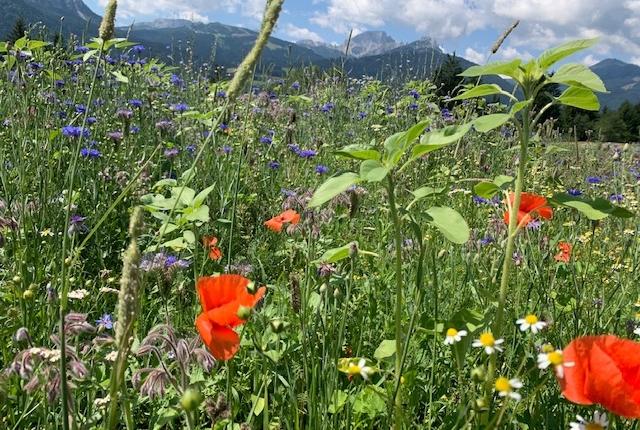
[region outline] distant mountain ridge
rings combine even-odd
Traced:
[[[280,74],[286,68],[304,65],[315,65],[325,69],[338,64],[336,60],[344,57],[344,67],[353,76],[372,76],[382,79],[408,79],[429,77],[447,57],[434,40],[427,38],[405,44],[399,43],[383,31],[367,31],[352,37],[349,46],[349,54],[345,58],[346,41],[341,45],[332,45],[307,40],[295,43],[272,37],[261,57],[262,70],[270,70],[275,74]],[[149,47],[149,54],[179,61],[184,58],[175,58],[176,51],[184,52],[184,48],[189,44],[195,61],[208,62],[212,60],[217,64],[234,68],[249,50],[258,34],[249,29],[217,23],[199,23],[181,19],[158,19],[152,22],[137,23],[130,27],[121,27],[117,29],[118,36],[125,36],[130,30],[130,39]],[[0,39],[8,35],[19,16],[30,24],[42,23],[51,35],[58,32],[61,26],[64,34],[88,35],[85,39],[95,36],[101,17],[95,13],[81,0],[0,0]],[[640,66],[613,59],[606,59],[590,67],[604,82],[610,93],[598,95],[602,105],[612,109],[619,107],[626,99],[635,104],[640,102]],[[458,61],[463,69],[475,64],[458,56]]]

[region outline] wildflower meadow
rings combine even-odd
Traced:
[[[211,64],[176,63],[147,56],[144,45],[113,35],[113,14],[107,14],[98,34],[57,44],[27,36],[0,46],[0,423],[2,429],[553,429],[637,429],[640,416],[640,251],[638,209],[640,194],[640,152],[635,144],[580,142],[547,132],[543,115],[554,106],[566,106],[594,112],[600,109],[598,95],[607,91],[599,76],[570,56],[594,48],[597,39],[576,40],[549,49],[531,60],[492,61],[463,70],[454,93],[440,97],[430,79],[390,84],[370,77],[350,77],[340,69],[291,68],[283,76],[258,72],[257,58],[277,20],[283,0],[269,0],[257,45],[234,73],[220,76]],[[562,89],[555,95],[546,92],[551,85]]]

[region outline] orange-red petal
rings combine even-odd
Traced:
[[[278,220],[278,216],[273,218],[265,222],[264,225],[269,229],[275,232],[281,232],[283,227],[283,226],[282,222]]]
[[[219,247],[213,246],[210,249],[209,253],[209,257],[211,260],[218,261],[222,259],[222,252]]]
[[[560,381],[563,391],[563,395],[570,401],[580,404],[587,404],[598,403],[615,414],[629,418],[640,418],[640,343],[635,342],[610,335],[581,337],[571,342],[564,351],[565,362],[575,362],[574,366],[565,366],[564,378]]]
[[[240,292],[244,291],[246,294],[246,287],[250,282],[248,279],[236,274],[225,274],[217,276],[208,276],[199,278],[197,282],[197,288],[201,304],[204,312],[206,312],[210,310],[232,302],[236,300]]]
[[[234,327],[245,323],[245,321],[239,318],[237,314],[240,306],[243,306],[253,308],[264,295],[266,291],[266,287],[262,287],[254,294],[249,294],[246,290],[242,293],[238,294],[237,298],[232,302],[210,310],[206,312],[207,318],[214,323],[223,326]]]
[[[238,352],[240,345],[240,340],[238,334],[229,328],[220,326],[210,321],[204,313],[201,313],[196,320],[196,326],[203,341],[211,353],[217,360],[226,361],[232,358]]]

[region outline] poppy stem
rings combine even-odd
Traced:
[[[395,357],[395,372],[396,386],[399,387],[401,383],[402,359],[403,342],[402,341],[403,336],[402,327],[403,296],[402,247],[401,224],[398,214],[395,197],[395,186],[391,173],[387,177],[387,189],[391,220],[394,226],[395,260],[396,293],[395,316],[395,342],[396,346]],[[402,428],[402,403],[400,390],[395,390],[392,400],[394,407],[395,429],[398,430]]]

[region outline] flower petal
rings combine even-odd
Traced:
[[[203,312],[196,320],[196,326],[203,341],[213,356],[218,360],[226,361],[230,359],[239,351],[240,341],[238,334],[228,328],[219,326],[211,322]]]

